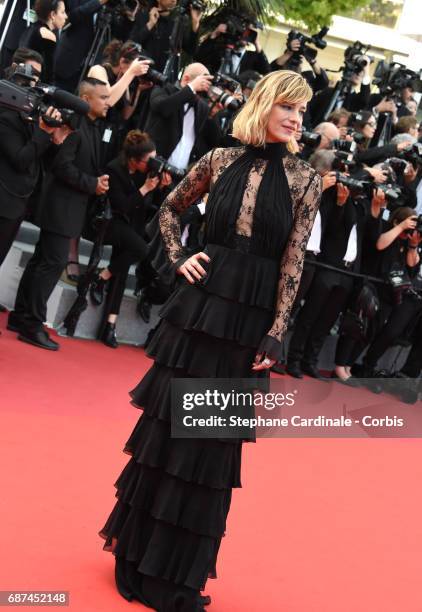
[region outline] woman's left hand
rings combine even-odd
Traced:
[[[257,371],[258,371],[271,368],[276,362],[276,360],[271,359],[264,354],[266,353],[262,354],[258,353],[255,357],[255,360],[252,366],[252,370]]]

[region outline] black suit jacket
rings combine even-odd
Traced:
[[[200,44],[194,56],[195,60],[206,65],[212,74],[218,71],[225,52],[226,45],[224,37],[219,37],[215,39],[208,38]],[[268,60],[264,52],[250,51],[246,50],[240,62],[237,74],[249,70],[255,71],[263,75],[268,74],[271,70]]]
[[[71,238],[80,237],[85,221],[89,196],[94,196],[97,184],[97,178],[100,173],[100,160],[99,147],[95,146],[93,128],[88,118],[83,117],[79,130],[70,134],[62,145],[54,159],[51,170],[48,174],[42,190],[40,209],[37,220],[41,228]],[[101,142],[101,133],[97,142]]]
[[[44,154],[51,144],[50,136],[38,127],[28,124],[18,112],[0,108],[0,216],[9,219],[18,219],[25,214],[27,202],[35,189],[41,174],[41,159]]]
[[[55,74],[58,79],[68,79],[77,73],[81,68],[92,43],[94,36],[94,27],[93,16],[101,7],[99,0],[67,0],[66,5],[66,9],[69,16],[69,20],[71,25],[62,32],[58,44],[55,57]]]
[[[220,134],[217,124],[213,121],[208,119],[208,107],[205,101],[195,95],[190,87],[186,86],[181,89],[169,83],[164,88],[157,87],[151,92],[150,107],[150,113],[146,123],[145,130],[156,144],[158,154],[168,159],[180,140],[182,135],[184,116],[184,104],[189,103],[194,104],[195,118],[195,143],[191,154],[190,161],[194,161],[219,144]]]
[[[319,260],[328,264],[335,266],[343,267],[343,261],[347,248],[350,232],[356,223],[357,235],[357,255],[352,269],[355,273],[360,271],[362,248],[362,243],[365,226],[369,217],[369,209],[367,201],[363,199],[353,201],[350,197],[343,206],[336,205],[336,188],[334,187],[326,190],[323,194],[323,199],[332,199],[333,202],[330,208],[329,216],[325,220],[325,229],[321,243],[321,252],[318,257]]]

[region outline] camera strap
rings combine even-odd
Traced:
[[[380,278],[355,272],[349,271],[351,270],[341,269],[329,264],[314,260],[308,260],[305,256],[305,263],[322,268],[330,270],[349,276],[373,282],[384,284],[389,284],[388,282]]]

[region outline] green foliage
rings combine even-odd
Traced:
[[[333,15],[338,14],[351,14],[359,7],[365,6],[371,3],[371,0],[226,0],[222,3],[217,0],[212,0],[208,5],[208,14],[213,10],[224,7],[235,9],[237,11],[254,15],[266,23],[273,23],[277,16],[281,16],[288,22],[302,27],[306,27],[310,32],[315,32],[325,25],[329,25]]]
[[[403,4],[402,0],[372,0],[365,6],[352,11],[351,16],[359,20],[378,25],[382,25],[387,27],[394,28],[401,12]]]

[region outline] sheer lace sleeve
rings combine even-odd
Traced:
[[[181,241],[181,233],[179,216],[192,204],[201,196],[209,191],[211,176],[211,169],[212,151],[201,158],[172,192],[168,196],[164,201],[159,210],[159,224],[162,237],[168,258],[173,265],[186,256]]]
[[[293,228],[290,234],[287,245],[281,260],[275,319],[271,328],[259,346],[258,353],[266,353],[269,357],[278,361],[282,359],[282,342],[288,326],[290,312],[298,289],[303,267],[303,263],[307,244],[320,201],[322,189],[322,180],[318,174],[313,174],[296,208]]]

